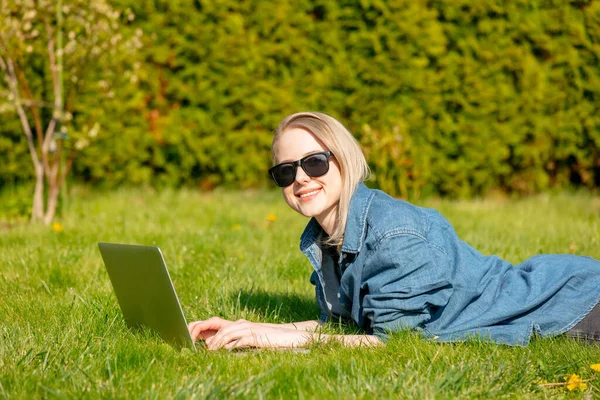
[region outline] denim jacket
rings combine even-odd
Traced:
[[[337,298],[344,314],[369,333],[374,333],[384,340],[390,332],[408,328],[420,330],[425,336],[442,341],[457,341],[473,337],[511,345],[526,345],[534,331],[543,337],[564,333],[582,319],[600,301],[600,262],[589,257],[569,255],[537,255],[515,266],[495,256],[485,256],[458,238],[451,224],[435,210],[423,208],[393,198],[378,190],[372,190],[360,183],[351,200],[344,239],[338,261],[342,272]],[[324,321],[334,316],[326,305],[336,299],[327,299],[322,270],[329,253],[323,252],[319,239],[325,234],[314,217],[308,224],[301,238],[300,248],[315,268],[310,281],[315,284],[317,301]]]

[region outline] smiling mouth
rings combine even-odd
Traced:
[[[309,192],[298,195],[296,196],[300,198],[302,198],[301,199],[310,197],[314,196],[320,192],[321,190],[320,188]]]

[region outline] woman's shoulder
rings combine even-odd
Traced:
[[[414,205],[404,200],[395,198],[380,190],[371,189],[374,194],[367,214],[366,221],[369,228],[378,236],[390,236],[404,234],[411,234],[425,237],[430,228],[432,211],[434,211]]]
[[[351,200],[342,250],[348,252],[355,252],[360,250],[365,242],[369,242],[370,246],[379,246],[383,240],[403,235],[408,236],[412,235],[427,240],[430,228],[442,217],[434,210],[418,207],[406,201],[394,198],[382,191],[375,189],[369,189],[362,183],[357,189]]]

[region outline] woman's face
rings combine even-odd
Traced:
[[[291,185],[282,188],[283,195],[286,202],[292,209],[307,217],[315,217],[322,227],[330,234],[335,223],[337,206],[340,199],[342,186],[340,169],[335,157],[329,157],[329,170],[325,175],[318,177],[309,177],[301,167],[297,167],[295,180]],[[276,148],[275,160],[277,164],[284,162],[296,161],[310,154],[329,150],[322,145],[313,134],[301,128],[291,127],[282,133]]]

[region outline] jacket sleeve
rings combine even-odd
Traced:
[[[447,303],[453,291],[449,278],[447,269],[435,262],[435,252],[441,252],[436,248],[432,248],[428,242],[418,236],[410,234],[402,234],[384,239],[367,260],[363,268],[361,289],[365,294],[363,298],[363,316],[369,320],[374,333],[385,337],[386,333],[411,328],[423,328],[427,322],[436,317],[435,313],[441,310]]]

